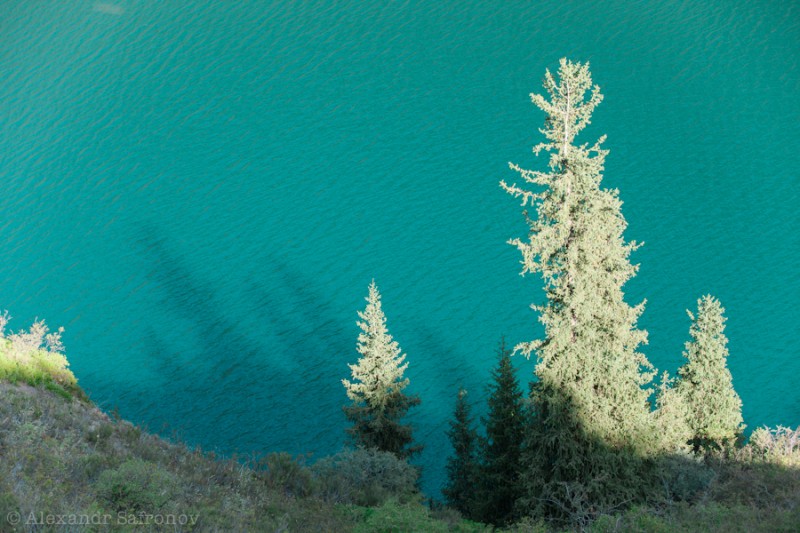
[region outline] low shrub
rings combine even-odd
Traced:
[[[436,519],[427,508],[416,502],[401,503],[396,498],[390,498],[379,507],[369,508],[364,511],[363,519],[354,530],[357,533],[389,533],[412,532],[441,533],[455,532],[464,533],[476,533],[490,531],[488,526],[463,520],[450,523]]]
[[[525,517],[501,531],[505,533],[548,533],[550,530],[542,519],[535,519],[531,517]]]
[[[79,455],[74,459],[72,467],[72,478],[83,483],[94,483],[99,479],[102,473],[115,466],[107,455],[96,453],[89,453],[85,455]]]
[[[391,497],[396,497],[402,502],[407,501],[417,494],[417,481],[419,474],[417,469],[390,453],[376,450],[358,449],[345,450],[335,455],[318,460],[311,468],[318,482],[317,492],[321,498],[328,502],[369,506],[379,505]]]
[[[72,401],[72,395],[60,385],[53,381],[47,381],[44,385],[46,389],[52,392],[63,399],[68,401]]]
[[[74,375],[68,368],[69,364],[63,353],[63,345],[61,339],[63,328],[51,333],[44,321],[36,320],[28,331],[24,330],[8,335],[4,331],[9,318],[8,313],[0,314],[0,379],[15,383],[21,382],[34,386],[43,385],[63,397],[73,395],[81,399],[86,399],[85,395],[78,386]]]
[[[676,530],[674,525],[670,525],[666,520],[653,514],[652,510],[642,507],[635,507],[622,514],[600,516],[591,526],[589,530],[594,533],[613,533],[627,531],[632,531],[654,533],[672,533]]]
[[[171,475],[154,464],[137,459],[133,459],[122,463],[118,468],[104,471],[100,475],[95,487],[98,498],[117,512],[147,512],[151,513],[163,510],[175,497],[177,492],[177,484]]]
[[[764,427],[755,429],[750,437],[749,441],[739,455],[751,460],[760,460],[788,467],[800,467],[800,427],[793,429],[782,426],[772,429]]]
[[[6,517],[11,515],[13,513],[18,513],[20,509],[18,500],[12,492],[8,491],[0,491],[0,533],[15,531],[12,524],[8,523]]]
[[[314,481],[311,472],[301,463],[302,457],[295,458],[285,452],[269,453],[255,463],[255,470],[261,479],[263,479],[270,488],[281,490],[286,496],[305,497],[313,493]]]
[[[707,465],[702,459],[690,454],[684,455],[673,455],[665,457],[659,461],[659,477],[663,491],[663,497],[668,502],[690,502],[695,500],[706,491],[716,476],[715,471]]]
[[[114,426],[109,423],[103,423],[98,425],[93,425],[87,428],[84,433],[84,437],[87,442],[97,447],[105,449],[108,445],[110,437],[114,434]]]

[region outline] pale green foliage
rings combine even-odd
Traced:
[[[388,332],[385,315],[382,310],[380,293],[373,279],[370,286],[366,309],[357,315],[363,320],[357,324],[362,330],[358,337],[357,350],[361,357],[356,364],[350,364],[353,381],[342,380],[349,398],[354,402],[362,402],[373,408],[380,409],[384,407],[391,394],[402,391],[410,382],[402,376],[408,366],[398,344]]]
[[[747,445],[743,451],[753,458],[788,467],[800,468],[800,427],[793,429],[783,426],[779,426],[776,428],[760,427],[754,430]]]
[[[692,340],[686,343],[684,354],[688,362],[679,369],[679,381],[677,389],[687,405],[687,420],[692,432],[692,439],[695,449],[724,446],[733,443],[744,428],[741,411],[742,403],[732,384],[732,377],[727,365],[728,350],[727,345],[728,340],[724,333],[726,319],[723,315],[724,311],[718,299],[708,295],[698,300],[698,311],[696,316],[687,311],[692,321],[690,332]]]
[[[638,347],[647,341],[647,334],[635,325],[645,305],[630,306],[625,302],[622,287],[638,270],[629,260],[630,254],[638,245],[623,238],[626,225],[617,191],[600,188],[607,150],[601,148],[604,136],[592,145],[574,143],[575,136],[589,124],[592,112],[603,99],[598,86],[593,85],[588,65],[561,60],[557,81],[548,70],[544,81],[545,95],[532,95],[532,102],[546,113],[545,127],[540,130],[547,140],[534,148],[534,153],[550,152],[548,171],[526,170],[511,164],[524,181],[537,187],[535,191],[501,181],[503,189],[536,209],[535,219],[524,213],[530,227],[529,240],[516,239],[509,242],[522,252],[522,273],[541,274],[547,299],[546,305],[534,306],[545,329],[545,338],[516,346],[525,354],[539,357],[535,372],[539,382],[533,393],[535,416],[527,476],[530,496],[538,506],[548,506],[562,516],[579,512],[586,499],[609,506],[634,496],[621,479],[635,475],[631,463],[614,456],[615,451],[634,452],[641,457],[655,453],[658,443],[655,421],[648,404],[649,386],[655,372]],[[624,494],[613,494],[618,487]]]
[[[361,357],[356,364],[350,364],[352,380],[341,380],[352,403],[344,408],[345,414],[354,424],[348,431],[356,445],[393,453],[400,458],[406,458],[420,450],[422,446],[412,446],[412,427],[399,423],[410,408],[421,403],[417,396],[408,396],[402,392],[410,381],[402,376],[408,366],[398,344],[388,332],[385,317],[381,307],[381,297],[374,280],[370,285],[366,309],[358,314],[362,321],[358,323],[362,331],[358,336],[357,350]]]
[[[637,349],[647,338],[646,333],[635,326],[644,304],[631,307],[623,299],[622,285],[638,270],[627,259],[637,243],[626,243],[623,236],[626,225],[617,191],[599,188],[607,150],[600,149],[604,137],[592,146],[572,144],[575,136],[588,124],[592,112],[602,99],[598,86],[593,86],[587,65],[561,60],[558,83],[547,71],[544,85],[550,100],[540,95],[532,95],[533,102],[547,113],[546,127],[541,130],[549,142],[539,144],[533,151],[550,151],[549,172],[527,171],[513,165],[525,181],[544,187],[536,194],[513,185],[501,184],[509,193],[536,204],[537,218],[528,220],[530,227],[529,241],[511,240],[523,252],[522,273],[537,272],[542,274],[548,299],[546,306],[536,306],[546,330],[546,339],[518,345],[518,349],[527,354],[535,352],[539,360],[535,372],[540,379],[570,395],[582,419],[593,420],[592,426],[600,437],[614,444],[634,444],[649,415],[646,406],[649,391],[642,387],[652,380],[651,365]]]
[[[666,370],[662,376],[657,391],[655,416],[661,439],[660,449],[671,452],[685,452],[689,450],[688,443],[693,435],[687,421],[688,407],[683,396],[677,392],[675,379],[670,379]]]
[[[6,310],[0,317],[0,378],[15,381],[21,381],[31,384],[35,384],[53,381],[66,388],[71,389],[77,387],[77,380],[68,368],[69,364],[63,353],[64,348],[61,338],[64,328],[51,333],[43,320],[36,320],[28,331],[23,330],[7,335],[4,330],[10,318]]]

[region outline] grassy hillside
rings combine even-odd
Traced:
[[[152,436],[126,421],[114,420],[87,401],[63,396],[44,388],[0,383],[0,531],[404,531],[408,526],[420,531],[482,531],[454,517],[449,523],[433,519],[415,491],[416,471],[385,454],[352,451],[318,462],[312,470],[284,454],[273,454],[248,464],[232,459],[225,460]],[[95,522],[71,527],[69,521]],[[377,527],[378,523],[400,527],[385,529]],[[19,524],[10,524],[8,518],[18,517]],[[55,523],[46,525],[48,517]]]
[[[0,532],[9,531],[370,531],[403,532],[491,531],[487,527],[461,520],[456,513],[448,510],[430,511],[414,491],[415,472],[389,457],[354,451],[324,459],[309,468],[284,454],[273,454],[248,464],[231,459],[224,460],[151,435],[126,421],[113,419],[85,400],[65,397],[42,386],[0,384]],[[703,531],[797,531],[800,524],[800,472],[774,463],[729,463],[708,471],[713,480],[687,476],[679,481],[685,484],[689,501],[632,510],[624,514],[604,517],[586,529],[599,532],[622,531],[686,532]],[[546,531],[541,524],[524,521],[508,531]],[[19,513],[20,524],[8,524],[9,513]],[[69,521],[95,521],[91,524],[69,525]],[[48,518],[66,523],[45,524]]]
[[[274,453],[258,458],[223,458],[154,436],[127,422],[110,417],[91,403],[77,383],[62,352],[60,330],[51,334],[43,322],[36,322],[30,330],[4,335],[8,314],[0,315],[0,532],[35,531],[374,531],[378,522],[392,530],[449,531],[478,531],[484,529],[451,516],[447,523],[436,520],[422,504],[417,488],[418,470],[386,453],[352,449],[318,461],[311,468],[284,453]]]
[[[0,532],[135,531],[208,532],[262,531],[453,532],[493,531],[491,527],[462,520],[456,512],[436,505],[433,511],[417,489],[418,470],[388,453],[351,449],[309,464],[280,452],[256,458],[221,458],[151,434],[123,420],[116,419],[99,410],[80,389],[62,353],[59,334],[50,334],[41,322],[29,331],[0,338]],[[783,428],[776,431],[756,430],[749,445],[739,449],[731,456],[689,461],[676,461],[663,475],[664,496],[646,507],[639,507],[581,526],[586,531],[722,532],[735,531],[800,531],[800,432]],[[524,520],[506,531],[548,531],[543,523]]]

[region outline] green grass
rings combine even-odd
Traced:
[[[68,361],[61,351],[60,336],[61,330],[53,334],[48,334],[47,326],[42,322],[36,322],[31,328],[30,332],[22,331],[6,337],[0,327],[0,380],[12,383],[23,383],[33,386],[44,386],[63,397],[74,396],[84,401],[88,398],[78,385],[77,379],[69,369]]]
[[[353,531],[360,533],[403,533],[407,532],[444,533],[450,532],[471,533],[488,532],[493,530],[488,526],[463,520],[455,514],[448,517],[435,516],[429,509],[417,502],[410,502],[402,503],[395,499],[391,499],[376,508],[362,508],[360,519]]]

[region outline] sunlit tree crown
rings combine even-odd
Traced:
[[[686,343],[684,354],[688,362],[679,369],[679,380],[678,389],[687,404],[688,412],[688,421],[694,435],[696,447],[717,446],[732,442],[743,430],[742,403],[732,384],[732,377],[727,365],[728,351],[727,346],[728,340],[724,333],[726,319],[724,315],[724,309],[715,297],[708,295],[698,300],[698,308],[696,316],[687,310],[692,322],[690,329],[691,340]]]
[[[398,344],[388,332],[385,316],[381,306],[381,296],[373,279],[370,285],[366,309],[357,313],[361,320],[358,325],[362,331],[358,337],[357,351],[361,356],[356,364],[349,364],[353,381],[342,380],[349,398],[355,402],[363,402],[372,407],[381,408],[392,393],[402,391],[410,381],[402,377],[408,365],[405,361],[406,355],[402,354]]]

